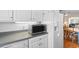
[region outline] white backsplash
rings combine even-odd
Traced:
[[[16,22],[14,23],[0,23],[0,32],[6,32],[11,31],[24,30],[29,30],[29,25],[36,24],[36,22],[24,22],[26,23],[20,22]]]

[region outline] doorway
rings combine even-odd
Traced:
[[[64,13],[63,28],[64,30],[64,48],[78,48],[78,40],[79,42],[78,38],[79,26],[79,10],[65,10]]]

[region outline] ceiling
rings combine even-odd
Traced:
[[[69,16],[79,16],[79,10],[60,10],[60,13],[67,14]]]

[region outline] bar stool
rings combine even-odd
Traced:
[[[73,46],[73,42],[74,44],[77,39],[76,37],[77,35],[77,33],[75,32],[71,32],[73,33],[70,33],[71,45],[72,48]]]

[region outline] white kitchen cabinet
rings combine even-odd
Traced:
[[[48,46],[48,35],[43,35],[41,36],[29,39],[29,48],[47,48]]]
[[[43,36],[41,41],[39,42],[42,42],[42,46],[40,47],[44,48],[48,48],[48,36],[46,35],[44,36]]]
[[[39,40],[41,40],[37,38],[39,37],[37,37],[29,39],[29,48],[39,48]]]
[[[24,48],[28,48],[29,47],[29,43],[27,38],[26,40],[22,41],[24,42]]]
[[[49,21],[49,11],[45,10],[43,12],[43,21]]]
[[[13,13],[13,15],[15,22],[22,22],[31,21],[31,10],[14,10]]]
[[[43,10],[43,21],[51,21],[53,17],[53,12],[55,11],[51,10]],[[52,18],[51,19],[51,17],[52,17]]]
[[[43,11],[41,10],[32,10],[32,21],[42,21],[43,17]]]
[[[0,10],[0,22],[13,22],[12,10]]]
[[[28,40],[25,40],[21,41],[9,44],[5,45],[2,47],[0,48],[28,48]]]
[[[48,35],[47,34],[45,35],[40,35],[42,36],[32,38],[27,40],[28,39],[21,41],[16,42],[8,44],[7,44],[1,47],[2,48],[48,48]]]

